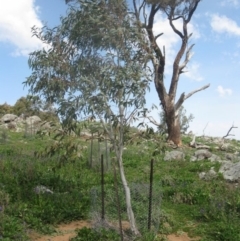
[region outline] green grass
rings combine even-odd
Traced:
[[[7,132],[7,139],[3,134],[4,141],[0,141],[0,240],[27,240],[27,230],[33,229],[43,233],[50,233],[54,231],[54,225],[64,222],[69,222],[73,220],[90,219],[89,213],[92,206],[90,193],[93,187],[97,188],[100,194],[100,173],[99,168],[89,168],[88,162],[89,154],[86,150],[80,157],[59,165],[59,156],[55,155],[47,157],[36,157],[33,153],[43,150],[53,142],[49,137],[39,138],[35,136],[24,137],[23,133]],[[213,166],[217,171],[221,165],[207,161],[193,162],[188,161],[193,150],[188,149],[187,161],[163,161],[163,154],[155,155],[154,170],[154,191],[156,196],[154,207],[159,207],[160,212],[156,214],[159,218],[158,231],[165,235],[183,231],[188,232],[190,236],[200,236],[202,241],[240,241],[239,227],[240,223],[240,187],[229,189],[229,185],[223,179],[221,175],[211,181],[200,180],[198,176],[200,172],[207,171]],[[156,145],[150,141],[136,145],[129,145],[124,152],[123,160],[127,178],[130,184],[144,185],[148,187],[150,167],[150,161]],[[145,230],[141,239],[143,241],[157,240],[155,234],[146,232],[146,224],[148,205],[148,192],[130,185],[136,189],[133,193],[133,205],[137,219],[141,221],[141,231]],[[103,230],[99,233],[91,229],[79,230],[78,236],[74,240],[117,240],[115,232]],[[115,193],[113,172],[111,168],[105,174],[105,188],[106,196],[114,197]],[[112,219],[117,220],[116,199],[108,199],[105,206]],[[38,185],[43,185],[52,190],[54,194],[36,194],[33,189]],[[124,196],[120,196],[121,203],[124,203]],[[122,216],[125,221],[127,216],[122,212]],[[237,141],[233,141],[234,145],[239,145]],[[183,142],[190,142],[186,137]],[[89,145],[84,141],[82,145]],[[223,153],[214,152],[219,155]]]

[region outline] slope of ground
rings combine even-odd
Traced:
[[[76,236],[76,230],[85,227],[89,228],[91,227],[91,223],[90,222],[81,220],[82,221],[75,221],[67,224],[63,224],[59,225],[56,229],[56,233],[52,235],[42,235],[35,232],[30,232],[29,236],[31,241],[68,241],[72,238]],[[190,238],[187,233],[182,233],[180,234],[172,234],[167,236],[168,241],[197,241],[201,239],[197,238]],[[126,226],[125,222],[124,224],[123,222],[123,227]]]

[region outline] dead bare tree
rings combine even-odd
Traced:
[[[192,56],[191,51],[194,45],[194,43],[188,47],[189,40],[193,33],[188,34],[188,25],[201,0],[165,0],[161,1],[157,0],[143,0],[141,1],[133,0],[134,12],[140,31],[146,34],[146,41],[142,47],[147,53],[149,59],[153,66],[155,87],[166,117],[168,133],[168,140],[174,142],[177,146],[181,145],[181,136],[179,118],[179,110],[185,100],[192,96],[192,95],[209,87],[210,85],[206,85],[187,94],[182,93],[177,101],[176,100],[177,89],[180,75],[186,71],[184,70]],[[175,34],[179,36],[181,43],[180,49],[177,53],[173,63],[173,67],[172,76],[169,89],[167,92],[164,81],[165,61],[165,48],[161,49],[156,40],[164,33],[156,34],[153,32],[153,28],[156,16],[159,11],[163,11],[167,16],[170,25]],[[182,30],[177,29],[175,22],[180,20],[182,21]]]
[[[197,149],[210,149],[210,146],[202,144],[203,143],[197,143],[196,141],[196,137],[197,136],[193,135],[192,140],[189,144],[189,146]]]
[[[223,140],[227,137],[230,136],[234,136],[236,135],[232,134],[229,133],[233,130],[231,129],[237,128],[239,127],[234,126],[234,122],[232,125],[225,136],[222,137],[222,141]]]
[[[205,131],[209,123],[209,121],[205,126],[203,130],[203,136],[205,136]]]

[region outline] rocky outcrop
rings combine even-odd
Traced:
[[[190,161],[196,161],[207,160],[213,162],[217,162],[222,163],[222,164],[219,170],[219,173],[221,173],[226,181],[232,181],[230,182],[239,181],[240,179],[240,157],[238,152],[234,153],[236,154],[230,153],[225,153],[225,155],[221,157],[215,154],[212,154],[210,151],[206,150],[199,150],[194,153],[194,156],[191,156]],[[210,167],[212,168],[208,171],[199,173],[199,178],[205,180],[211,180],[217,177],[218,173],[214,170],[214,167]]]
[[[0,118],[0,128],[4,129],[8,129],[13,131],[16,132],[22,132],[31,133],[31,134],[35,133],[39,130],[44,130],[52,128],[49,122],[44,122],[37,116],[31,116],[25,119],[21,116],[19,117],[13,114],[7,114]]]
[[[13,114],[6,114],[1,118],[1,122],[5,124],[13,122],[18,118],[18,116]]]
[[[92,134],[91,133],[86,131],[82,131],[80,134],[81,137],[85,139],[91,139],[92,138]],[[94,136],[95,136],[95,135],[94,134]]]
[[[50,122],[44,122],[42,123],[41,124],[41,129],[47,130],[51,129],[52,126]]]
[[[40,117],[36,116],[31,116],[25,119],[27,120],[25,121],[27,125],[36,125],[41,123],[41,121]]]

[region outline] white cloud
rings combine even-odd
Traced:
[[[240,26],[233,20],[225,16],[224,15],[220,16],[217,14],[213,14],[211,17],[211,23],[210,23],[213,30],[219,33],[227,33],[231,35],[240,36]]]
[[[203,80],[203,78],[200,74],[199,72],[200,64],[199,64],[195,62],[190,63],[192,62],[190,62],[186,68],[185,70],[189,72],[184,73],[185,76],[190,79],[195,81],[199,81],[198,82]]]
[[[227,94],[228,96],[232,95],[232,90],[228,88],[223,88],[223,87],[219,85],[217,88],[217,92],[218,92],[220,97],[225,97]]]
[[[240,5],[240,1],[238,0],[225,0],[221,1],[220,5],[224,7],[227,6],[231,6],[238,7]]]
[[[31,29],[34,25],[38,27],[42,27],[42,24],[38,16],[39,9],[40,8],[34,5],[35,0],[9,0],[5,1],[1,1],[0,16],[0,42],[10,43],[14,45],[15,47],[14,55],[26,55],[30,52],[43,46],[42,42],[35,37],[32,37]]]

